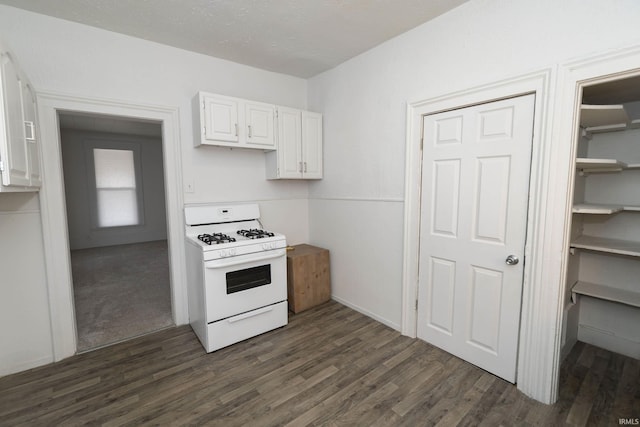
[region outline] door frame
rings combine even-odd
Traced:
[[[616,50],[602,54],[579,59],[565,64],[561,67],[559,79],[565,89],[560,100],[559,116],[562,120],[558,126],[557,138],[568,142],[570,149],[570,156],[572,163],[570,170],[570,184],[567,190],[567,198],[573,201],[576,170],[574,161],[577,156],[577,150],[580,132],[581,132],[579,123],[583,91],[584,87],[621,79],[640,76],[640,49],[638,45]],[[562,283],[565,299],[562,313],[563,317],[561,348],[561,353],[563,357],[570,352],[571,348],[577,341],[577,329],[569,332],[568,328],[577,328],[578,320],[578,313],[577,306],[571,301],[571,292],[567,285],[568,269],[568,259],[571,255],[568,242],[562,254],[563,265],[562,274]],[[564,231],[566,242],[570,241],[572,218],[572,212],[569,207],[566,214]]]
[[[554,144],[552,120],[556,69],[550,68],[494,83],[411,103],[407,107],[407,130],[405,168],[405,204],[404,233],[402,334],[416,337],[420,218],[421,201],[420,196],[422,165],[421,145],[423,116],[440,112],[532,93],[536,95],[535,102],[527,230],[524,254],[525,258],[516,380],[518,389],[534,399],[547,403],[555,401],[557,396],[560,338],[562,292],[560,284],[561,270],[561,259],[550,259],[549,254],[561,253],[565,245],[563,229],[567,203],[564,197],[561,201],[549,187],[568,188],[569,167],[568,144]]]
[[[40,193],[40,199],[51,327],[53,360],[58,361],[75,354],[77,350],[77,341],[66,208],[59,124],[57,115],[58,111],[99,114],[155,121],[161,123],[164,168],[165,202],[167,221],[167,235],[169,251],[170,281],[173,320],[176,325],[188,324],[188,311],[186,293],[186,272],[183,246],[184,232],[181,152],[179,128],[179,112],[177,108],[138,104],[122,101],[78,97],[56,93],[41,92],[37,95],[42,157],[43,184]]]

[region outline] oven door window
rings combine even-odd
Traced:
[[[266,285],[271,283],[271,264],[267,264],[261,266],[244,269],[226,273],[226,280],[227,294],[230,294]]]

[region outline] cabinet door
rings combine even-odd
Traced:
[[[323,155],[322,132],[322,115],[318,113],[302,111],[302,149],[303,177],[307,179],[321,179],[323,175]]]
[[[17,68],[8,54],[4,53],[0,59],[2,79],[2,102],[4,110],[2,116],[4,120],[4,136],[5,140],[2,146],[2,180],[4,185],[11,186],[28,186],[30,182],[28,172],[28,157],[24,131],[24,124],[22,114],[21,91],[21,79]]]
[[[275,149],[274,120],[274,106],[267,104],[246,102],[245,107],[246,131],[247,136],[246,141],[247,145],[253,145],[267,149]]]
[[[205,128],[205,138],[208,140],[232,142],[239,142],[238,101],[231,98],[222,97],[204,96],[204,111],[203,109]]]
[[[296,109],[280,107],[278,111],[278,178],[302,178],[301,140],[301,111]]]
[[[27,148],[29,172],[30,184],[31,187],[41,187],[41,182],[40,154],[39,137],[37,130],[36,113],[36,97],[35,92],[29,83],[23,81],[21,88],[24,124],[24,129]]]

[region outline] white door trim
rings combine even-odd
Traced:
[[[537,400],[548,403],[555,401],[557,392],[557,369],[559,359],[562,293],[560,284],[561,260],[551,255],[561,253],[565,245],[563,232],[564,218],[567,208],[567,200],[556,197],[562,188],[568,188],[569,162],[567,144],[553,144],[551,120],[553,116],[554,69],[547,69],[504,81],[409,104],[407,111],[406,168],[405,183],[405,205],[402,334],[416,337],[416,303],[418,276],[420,209],[421,159],[420,141],[422,133],[422,117],[426,115],[529,93],[536,93],[532,156],[523,290],[517,377],[518,389]]]
[[[569,156],[572,162],[577,156],[576,152],[580,130],[579,126],[580,106],[584,87],[630,77],[640,76],[640,45],[633,46],[619,49],[565,63],[559,68],[559,86],[565,89],[560,93],[558,104],[558,121],[556,139],[567,142],[570,148]],[[573,305],[569,286],[574,283],[567,283],[568,268],[569,244],[564,247],[561,257],[563,261],[562,278],[562,283],[564,295],[563,328],[576,328],[572,331],[562,330],[562,354],[567,355],[576,340],[577,334],[577,325],[567,318],[569,314],[569,310]],[[566,225],[564,232],[566,242],[570,240],[572,212],[569,206],[565,216]],[[574,182],[576,170],[572,163],[570,170],[570,185],[567,191],[567,198],[573,201]]]
[[[57,111],[83,112],[136,118],[161,122],[162,128],[165,194],[166,199],[169,254],[173,320],[178,325],[188,323],[188,311],[186,295],[186,274],[183,245],[184,233],[181,150],[179,128],[179,110],[175,108],[136,104],[122,101],[84,98],[55,93],[38,93],[38,109],[41,128],[43,180],[40,197],[51,324],[53,360],[57,361],[75,354],[77,347],[73,293],[64,187],[58,119]]]

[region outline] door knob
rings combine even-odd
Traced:
[[[507,265],[515,265],[519,263],[519,258],[515,255],[509,255],[506,259],[505,261]]]

